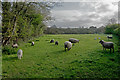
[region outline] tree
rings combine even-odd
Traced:
[[[32,37],[38,36],[43,33],[43,30],[45,26],[43,22],[43,20],[49,19],[47,15],[49,14],[49,11],[45,8],[47,7],[46,3],[44,4],[40,2],[36,3],[37,2],[2,2],[2,11],[3,9],[2,18],[3,16],[2,23],[3,21],[2,26],[2,31],[3,35],[2,33],[3,39],[3,45],[8,45],[6,44],[10,43],[12,44],[13,42],[17,43],[17,40],[20,38],[24,39],[22,40],[30,39]],[[45,12],[42,12],[43,11]]]

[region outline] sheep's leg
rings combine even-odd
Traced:
[[[68,52],[70,49],[72,48],[68,48]]]
[[[104,48],[103,46],[103,50],[104,52]]]
[[[74,42],[73,45],[74,47]]]
[[[111,52],[111,47],[110,49],[110,54]]]
[[[114,52],[114,46],[113,48],[113,54]]]
[[[18,55],[18,59],[21,59],[21,57],[22,56]]]
[[[65,45],[65,50],[66,52],[67,45]]]
[[[65,50],[66,52],[66,47]]]

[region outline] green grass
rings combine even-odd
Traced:
[[[31,46],[31,44],[29,43],[25,43],[18,48],[19,49],[21,48],[23,51],[23,58],[20,60],[17,59],[17,54],[7,55],[3,55],[2,58],[2,66],[3,78],[118,78],[119,76],[118,71],[119,73],[118,69],[120,65],[118,64],[119,58],[118,60],[119,53],[115,52],[115,53],[110,53],[108,49],[106,52],[102,50],[102,47],[100,43],[99,42],[99,37],[104,40],[107,41],[108,41],[105,34],[81,34],[77,35],[75,34],[67,35],[69,34],[65,35],[45,35],[38,38],[34,40],[35,42],[35,46]],[[64,42],[68,40],[70,38],[76,38],[80,40],[80,42],[75,44],[70,51],[66,51],[66,53],[64,47]],[[60,42],[58,46],[53,43],[49,43],[51,39],[54,39]],[[109,40],[114,42],[117,40],[115,39],[111,40]],[[117,50],[116,45],[115,46],[115,51]],[[97,40],[94,40],[95,37],[97,37]]]

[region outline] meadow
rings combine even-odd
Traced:
[[[33,40],[35,42],[35,46],[31,46],[31,44],[29,43],[25,43],[20,45],[17,50],[20,49],[24,50],[23,51],[23,57],[20,61],[17,57],[17,54],[7,55],[2,55],[2,72],[3,78],[119,78],[119,66],[120,68],[119,62],[119,58],[120,54],[117,52],[117,48],[116,43],[115,46],[115,53],[110,53],[108,49],[106,50],[108,51],[103,51],[102,45],[98,42],[101,40],[97,38],[101,37],[100,38],[106,41],[113,41],[114,43],[117,41],[116,40],[113,36],[113,40],[109,40],[107,39],[105,34],[63,34],[61,35],[45,35],[40,37]],[[77,42],[72,48],[70,51],[65,51],[64,46],[64,42],[69,40],[69,38],[76,38],[80,40],[78,44]],[[59,41],[59,45],[55,45],[54,43],[50,43],[51,38],[52,39],[55,39],[55,41]],[[95,40],[94,41],[95,36],[97,39]]]

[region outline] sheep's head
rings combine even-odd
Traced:
[[[79,43],[79,40],[75,39],[74,41],[75,43]]]
[[[79,40],[76,41],[79,43]]]
[[[100,40],[99,43],[103,44],[105,42],[102,40]]]

